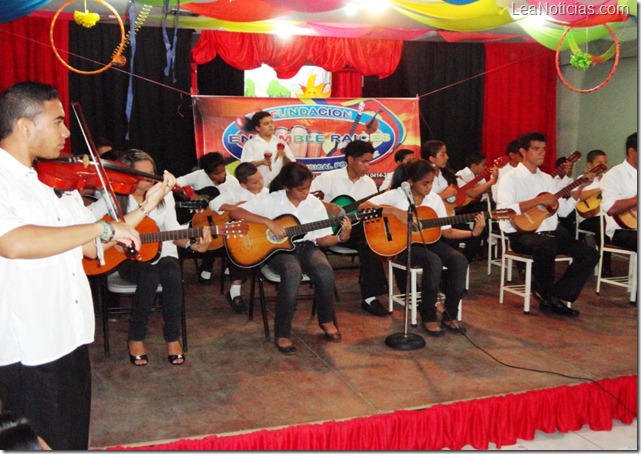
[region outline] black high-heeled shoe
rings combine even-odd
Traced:
[[[184,353],[180,354],[172,355],[168,355],[168,361],[171,365],[178,366],[179,366],[185,363],[186,359],[186,357]],[[182,359],[182,361],[177,363],[173,361],[180,360],[178,359]]]
[[[139,367],[141,367],[146,366],[149,362],[148,357],[146,353],[141,355],[132,355],[129,346],[129,342],[135,342],[133,341],[128,341],[127,344],[127,349],[129,356],[130,361],[132,365]],[[140,364],[136,363],[136,361],[145,361],[144,363]]]
[[[131,363],[135,366],[140,367],[147,366],[148,364],[148,358],[147,354],[139,355],[133,355],[129,352],[129,358]],[[138,361],[145,361],[145,363],[140,364],[135,362]]]

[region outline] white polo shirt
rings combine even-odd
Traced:
[[[285,154],[290,161],[297,161],[288,144],[274,135],[271,138],[269,142],[265,141],[259,134],[255,134],[251,139],[244,144],[240,160],[242,162],[249,162],[263,160],[265,151],[272,152],[272,167],[271,171],[267,165],[262,165],[256,166],[263,177],[265,187],[269,187],[271,182],[280,172],[284,164],[282,158],[276,158],[277,152],[277,147],[278,143],[283,143]]]

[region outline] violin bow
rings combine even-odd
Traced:
[[[75,116],[79,124],[80,129],[93,161],[94,161],[96,171],[102,187],[105,191],[106,202],[109,214],[112,218],[124,222],[124,215],[120,206],[117,200],[110,181],[107,177],[106,172],[103,166],[96,147],[91,135],[81,106],[79,102],[72,102],[71,106]],[[140,256],[133,245],[123,245],[127,256],[131,259],[136,259]]]

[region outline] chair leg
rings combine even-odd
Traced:
[[[524,287],[524,313],[529,315],[530,311],[530,306],[531,288],[532,266],[532,261],[528,261],[526,264],[525,289]]]
[[[500,294],[499,303],[503,305],[504,296],[505,278],[506,270],[507,266],[511,266],[511,261],[508,261],[504,256],[502,257],[501,266],[500,291]],[[508,265],[508,262],[510,262],[510,265]]]
[[[264,284],[262,276],[258,276],[259,296],[261,310],[264,328],[265,337],[267,341],[270,341],[270,334],[268,321],[266,304],[264,290]]]

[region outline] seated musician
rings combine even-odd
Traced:
[[[464,293],[468,263],[463,254],[457,251],[441,239],[431,244],[413,244],[411,252],[411,264],[423,267],[421,287],[422,298],[419,307],[423,328],[428,335],[436,337],[444,335],[444,331],[439,327],[436,303],[443,266],[447,267],[448,277],[445,286],[445,310],[442,317],[441,326],[447,330],[463,334],[467,330],[456,321],[458,305]],[[383,215],[394,215],[404,224],[407,222],[408,198],[400,186],[406,180],[409,184],[415,207],[426,206],[434,210],[438,217],[447,217],[443,202],[439,196],[431,191],[435,175],[434,167],[423,159],[410,162],[399,167],[395,173],[390,190],[363,203],[360,208],[374,207],[373,208],[383,207]],[[475,217],[475,224],[472,231],[456,229],[448,225],[441,227],[443,237],[449,239],[462,239],[480,235],[485,226],[485,219],[482,213]],[[407,250],[397,256],[402,263],[407,263]],[[397,279],[398,288],[404,288],[404,279]]]
[[[328,340],[334,342],[340,342],[343,338],[333,322],[335,297],[334,292],[335,284],[334,273],[325,255],[319,248],[332,246],[346,241],[350,238],[351,224],[346,216],[341,223],[341,230],[336,234],[329,228],[307,232],[301,239],[294,240],[295,247],[294,251],[278,251],[266,262],[281,278],[278,290],[275,314],[275,345],[281,353],[289,355],[296,353],[296,348],[291,339],[291,326],[296,304],[296,300],[303,273],[310,277],[314,290],[319,325]],[[286,230],[274,219],[283,214],[292,214],[303,224],[327,219],[327,212],[321,201],[314,197],[309,197],[313,175],[305,165],[293,161],[284,165],[279,176],[283,189],[255,197],[242,205],[234,207],[230,214],[233,219],[243,219],[249,222],[263,224],[278,238],[285,238]]]
[[[494,184],[491,188],[492,199],[495,203],[497,199],[498,180],[500,182],[501,177],[507,173],[515,168],[522,160],[519,150],[518,140],[515,139],[509,142],[506,148],[506,154],[509,159],[508,163],[502,167],[498,171],[497,180],[497,184]]]
[[[183,187],[190,186],[201,195],[192,197],[195,199],[204,198],[209,201],[221,194],[238,191],[240,187],[238,180],[232,175],[227,172],[222,154],[218,152],[211,152],[202,156],[198,161],[200,169],[182,176],[177,179],[177,184]],[[215,251],[207,251],[204,256],[199,268],[199,283],[206,285],[211,283],[211,274],[216,255]]]
[[[163,336],[167,346],[168,360],[171,365],[180,365],[184,363],[185,357],[180,341],[181,328],[182,279],[176,246],[201,252],[206,250],[211,238],[211,232],[207,229],[196,244],[190,238],[164,242],[161,249],[160,257],[152,263],[125,259],[116,269],[122,278],[137,285],[133,303],[133,308],[129,324],[128,339],[128,347],[130,362],[136,366],[146,366],[148,362],[144,341],[147,333],[147,320],[153,305],[157,287],[161,283],[163,291]],[[163,183],[154,184],[141,178],[133,194],[126,196],[117,196],[122,211],[125,215],[125,220],[129,225],[136,226],[147,216],[152,219],[160,230],[179,230],[183,228],[176,220],[172,190],[176,180],[169,172],[165,172]],[[139,171],[153,174],[157,171],[153,158],[142,150],[130,149],[121,158],[121,162]],[[100,219],[108,213],[104,196],[89,207],[96,219]]]
[[[421,156],[432,165],[435,171],[435,176],[432,191],[440,197],[444,201],[450,204],[454,203],[458,192],[459,180],[456,175],[448,166],[449,157],[445,143],[439,140],[428,140],[421,145]],[[474,238],[468,237],[462,241],[445,239],[444,241],[453,247],[458,249],[460,243],[466,244],[463,252],[468,261],[472,261],[480,251],[481,236]],[[466,224],[457,226],[462,229],[467,229]],[[485,209],[485,207],[476,209],[473,206],[473,210]],[[452,209],[450,209],[452,215],[454,214]]]
[[[357,201],[377,193],[375,181],[366,174],[372,160],[374,151],[372,143],[356,140],[351,142],[343,149],[347,165],[342,168],[322,173],[315,178],[311,187],[311,192],[322,191],[323,195],[322,199],[329,214],[335,217],[340,211],[340,207],[326,202],[330,202],[341,196],[348,196]],[[357,250],[361,269],[361,277],[359,281],[362,301],[361,308],[365,311],[376,316],[389,316],[388,308],[387,281],[381,260],[371,251],[365,239],[362,223],[358,223],[354,227],[351,239],[344,246]]]
[[[490,171],[490,177],[487,181],[484,177],[473,187],[466,191],[466,195],[473,200],[467,204],[456,208],[454,212],[458,215],[487,210],[487,200],[490,196],[491,188],[494,187],[498,177],[498,168],[492,167]],[[475,178],[485,173],[487,169],[487,159],[483,154],[476,152],[466,156],[467,166],[456,173],[458,187],[462,187]],[[465,245],[463,252],[469,262],[472,262],[481,252],[481,244],[484,237],[487,237],[487,228],[479,237],[467,239],[463,241]],[[462,229],[467,230],[468,226],[464,224],[454,226]]]
[[[597,249],[599,247],[600,227],[600,220],[598,216],[598,211],[589,217],[583,217],[579,211],[577,206],[579,224],[579,229],[593,232],[595,236]],[[579,200],[583,202],[593,200],[593,198],[601,195],[601,180],[604,175],[603,173],[597,176],[591,184],[583,188]],[[587,153],[586,160],[586,167],[588,171],[598,165],[602,164],[607,167],[608,161],[606,153],[601,150],[595,149]],[[607,277],[611,276],[611,252],[605,252],[603,258],[602,277]],[[598,209],[599,202],[592,202]]]
[[[613,244],[629,250],[637,251],[637,229],[636,212],[638,203],[637,184],[638,155],[637,148],[637,132],[626,138],[626,158],[622,163],[615,166],[607,172],[601,181],[602,199],[602,210],[605,214],[605,232]],[[629,213],[634,209],[634,215],[626,225],[625,215]],[[624,224],[628,228],[623,228],[620,223]]]
[[[243,162],[236,167],[235,171],[235,175],[240,184],[241,189],[237,191],[222,194],[211,201],[209,206],[211,209],[220,213],[224,211],[231,211],[239,204],[248,201],[261,194],[266,194],[270,192],[264,187],[262,174],[260,173],[255,165],[249,162]],[[225,294],[226,299],[234,311],[238,313],[242,313],[248,311],[241,295],[241,286],[247,277],[247,271],[243,268],[236,266],[230,262],[229,267],[231,284],[230,288]]]
[[[559,225],[557,212],[544,219],[535,232],[519,232],[507,221],[500,221],[500,227],[509,237],[511,249],[518,253],[527,254],[533,256],[532,279],[532,293],[539,302],[542,311],[549,310],[564,316],[579,316],[579,311],[569,307],[567,303],[574,303],[599,260],[599,254],[593,249],[576,240],[566,229]],[[570,198],[558,200],[554,195],[558,189],[552,177],[539,169],[545,159],[547,138],[542,133],[532,132],[520,135],[520,150],[523,160],[515,169],[503,176],[499,182],[497,208],[509,208],[520,214],[538,206],[555,207],[558,203],[558,213],[563,216],[573,210],[585,184],[579,186]],[[559,280],[555,284],[555,258],[557,254],[565,254],[572,257],[573,261]]]

